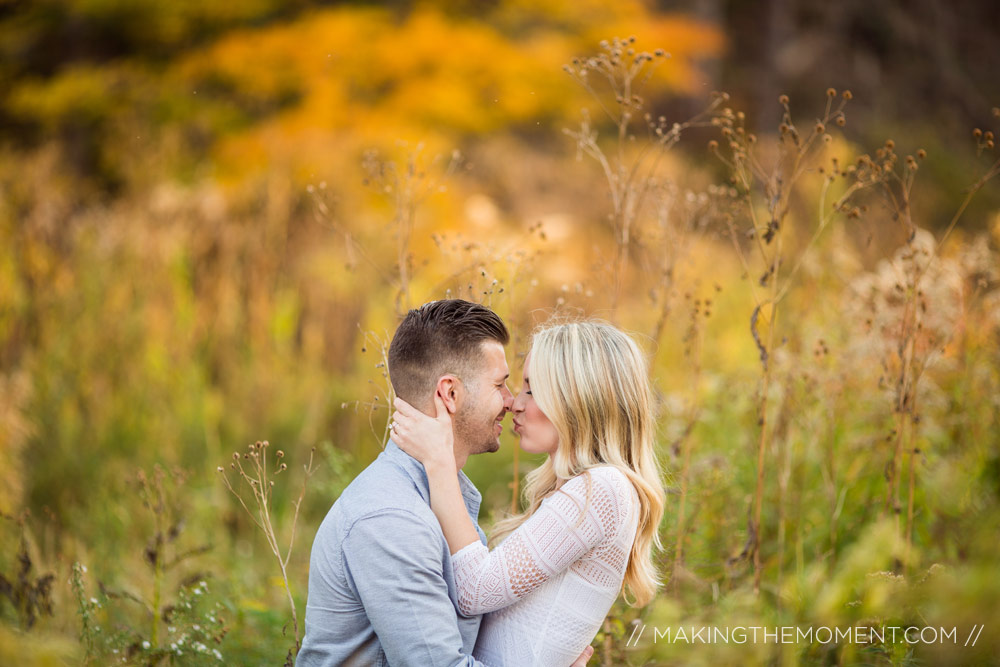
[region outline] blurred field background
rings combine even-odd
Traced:
[[[231,463],[255,441],[268,439],[274,483],[269,514],[283,559],[299,516],[286,572],[302,629],[311,536],[345,484],[377,455],[385,434],[388,395],[381,353],[406,308],[450,295],[488,303],[511,325],[513,389],[533,326],[553,316],[601,316],[635,333],[649,350],[660,409],[660,449],[669,495],[662,533],[663,593],[642,612],[618,605],[598,638],[594,664],[988,664],[998,653],[1000,489],[1000,196],[993,133],[1000,130],[1000,54],[993,3],[686,0],[677,2],[525,0],[389,2],[74,0],[0,2],[0,664],[282,664],[296,640],[282,572],[266,538],[220,480],[219,466],[257,510]],[[958,626],[957,644],[706,644],[627,643],[637,622],[652,626]],[[500,454],[472,459],[466,469],[484,494],[483,523],[511,507],[516,478],[533,464],[506,433]],[[974,647],[961,645],[976,624],[986,626]],[[311,451],[315,469],[296,508]]]

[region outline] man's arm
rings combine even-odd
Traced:
[[[353,525],[343,544],[345,565],[390,664],[396,666],[485,667],[463,651],[462,639],[457,622],[457,613],[449,595],[443,572],[441,536],[417,516],[404,510],[388,510],[359,520]]]

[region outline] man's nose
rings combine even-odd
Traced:
[[[509,389],[505,383],[503,389],[504,407],[506,411],[510,411],[513,409],[514,397],[512,393]]]

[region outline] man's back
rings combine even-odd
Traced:
[[[471,655],[478,631],[481,617],[463,617],[457,612],[456,591],[448,546],[430,506],[427,479],[421,465],[390,442],[383,453],[350,484],[328,513],[316,535],[311,554],[305,638],[296,663],[303,667],[326,665],[474,665]],[[470,516],[476,523],[481,497],[472,484],[460,473],[463,494]],[[476,524],[482,540],[486,539]]]

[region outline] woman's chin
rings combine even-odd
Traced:
[[[537,447],[533,446],[533,444],[530,440],[526,442],[522,437],[520,444],[520,449],[524,452],[528,454],[537,454],[542,452]]]

